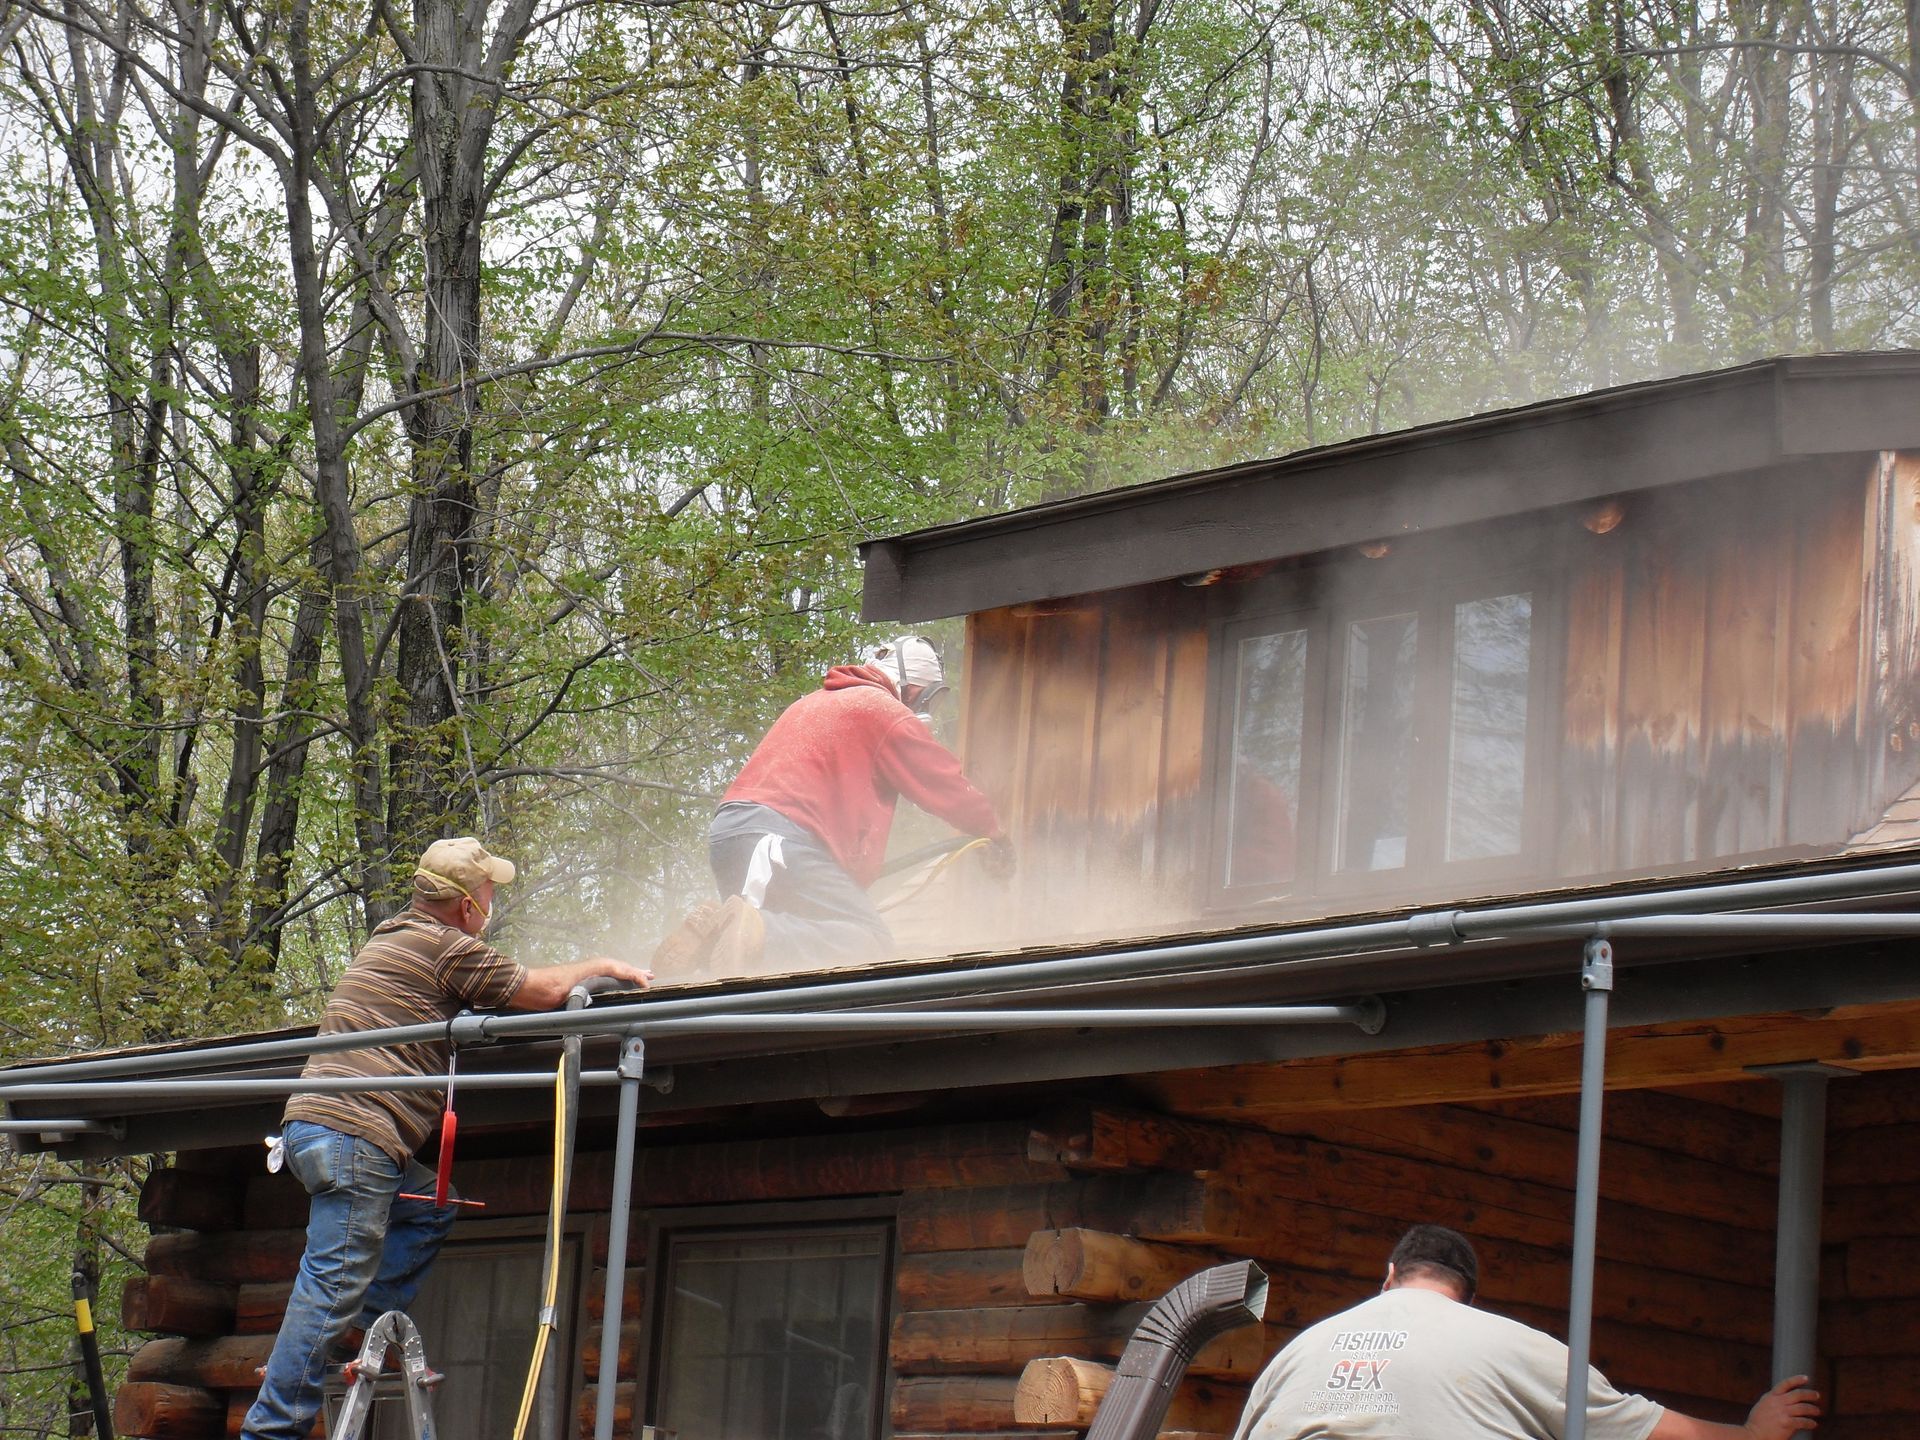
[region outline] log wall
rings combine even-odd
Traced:
[[[888,1195],[896,1211],[889,1349],[891,1433],[911,1437],[1073,1436],[1085,1430],[1124,1342],[1148,1304],[1188,1274],[1227,1257],[1254,1256],[1273,1276],[1266,1324],[1219,1340],[1198,1359],[1167,1418],[1168,1436],[1226,1435],[1260,1366],[1301,1327],[1373,1294],[1393,1240],[1415,1219],[1454,1225],[1475,1237],[1483,1260],[1483,1304],[1563,1334],[1577,1100],[1541,1095],[1509,1101],[1260,1116],[1260,1129],[1076,1100],[968,1124],[902,1124],[760,1140],[648,1145],[639,1193],[655,1206]],[[1609,1095],[1595,1336],[1595,1360],[1615,1381],[1710,1418],[1736,1421],[1767,1383],[1778,1115],[1771,1086],[1749,1082]],[[143,1281],[127,1286],[125,1322],[154,1336],[134,1357],[115,1412],[123,1435],[208,1440],[237,1431],[299,1257],[301,1197],[285,1179],[233,1174],[209,1204],[210,1176],[161,1170],[142,1199],[143,1216],[162,1228],[186,1217],[231,1228],[156,1232]],[[1920,1229],[1909,1194],[1920,1127],[1920,1084],[1902,1072],[1836,1083],[1821,1383],[1836,1403],[1826,1435],[1893,1434],[1920,1424],[1914,1385]],[[538,1215],[546,1182],[535,1160],[463,1161],[461,1183],[499,1213]],[[640,1227],[636,1227],[627,1325],[613,1371],[620,1434],[630,1433],[642,1376]],[[609,1204],[609,1156],[588,1150],[574,1179],[576,1210],[599,1214]],[[581,1330],[579,1417],[586,1435],[603,1370],[596,1325]],[[597,1319],[605,1241],[599,1228],[586,1303]]]
[[[1268,575],[1253,566],[1197,588],[1171,582],[972,615],[964,750],[969,771],[1000,806],[1025,855],[1017,904],[1024,939],[1190,927],[1229,906],[1215,885],[1221,628],[1240,618],[1298,605],[1340,619],[1375,592],[1399,598],[1533,556],[1540,617],[1532,668],[1547,678],[1533,725],[1547,729],[1530,781],[1528,859],[1458,877],[1385,871],[1365,893],[1308,879],[1278,910],[1319,916],[1440,895],[1511,893],[1608,876],[1686,873],[1745,859],[1920,842],[1920,799],[1906,828],[1875,830],[1920,777],[1920,456],[1887,455],[1789,473],[1741,476],[1632,497],[1615,529],[1589,534],[1590,512],[1555,514],[1403,543],[1379,563],[1354,556]],[[1304,771],[1329,795],[1332,757],[1308,755]]]
[[[1828,1378],[1834,1414],[1817,1433],[1832,1440],[1861,1440],[1920,1435],[1920,1207],[1912,1200],[1920,1181],[1920,1071],[1836,1080],[1830,1085],[1823,1281],[1819,1344],[1831,1367]]]

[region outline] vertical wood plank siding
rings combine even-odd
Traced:
[[[1529,783],[1532,832],[1548,838],[1518,859],[1451,879],[1444,870],[1382,872],[1365,891],[1296,896],[1268,913],[1321,914],[1436,897],[1535,890],[1594,878],[1688,872],[1743,859],[1837,853],[1856,843],[1920,843],[1920,797],[1906,829],[1873,833],[1920,775],[1920,457],[1887,454],[1717,480],[1631,496],[1617,529],[1588,534],[1580,511],[1530,517],[1525,538],[1492,527],[1453,539],[1426,537],[1426,565],[1444,583],[1512,550],[1540,547],[1544,626],[1531,664],[1556,687],[1531,722],[1546,728]],[[1255,581],[1195,589],[1168,582],[971,616],[972,674],[965,731],[968,765],[1008,814],[1025,853],[1020,906],[1029,924],[1061,935],[1124,927],[1188,928],[1234,908],[1221,893],[1219,844],[1232,668],[1223,627],[1272,603]],[[1319,605],[1409,581],[1385,563],[1338,557],[1295,584]],[[1301,839],[1326,852],[1325,828]],[[1332,774],[1327,755],[1307,763]]]

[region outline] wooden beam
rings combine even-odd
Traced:
[[[1145,1305],[1097,1306],[1073,1303],[992,1309],[908,1312],[895,1317],[889,1352],[896,1371],[924,1374],[982,1371],[1016,1373],[1032,1358],[1069,1351],[1095,1358],[1118,1358],[1149,1308]],[[1202,1349],[1192,1362],[1191,1373],[1201,1377],[1253,1379],[1273,1349],[1262,1326],[1248,1326],[1221,1336]]]
[[[1114,1380],[1114,1368],[1070,1356],[1038,1357],[1024,1368],[1015,1395],[1015,1417],[1023,1425],[1064,1425],[1086,1429]],[[1187,1381],[1176,1388],[1160,1433],[1192,1431],[1232,1434],[1248,1397],[1245,1387],[1212,1385]]]
[[[1082,1227],[1037,1231],[1029,1238],[1021,1259],[1025,1290],[1032,1296],[1110,1302],[1154,1301],[1188,1277],[1228,1258],[1217,1252],[1151,1243]]]
[[[894,1431],[961,1432],[1005,1431],[1014,1428],[1013,1403],[1019,1381],[1016,1375],[965,1375],[961,1376],[901,1376],[894,1383],[890,1412]]]
[[[984,1308],[1047,1302],[1049,1296],[1033,1297],[1023,1275],[1023,1250],[1011,1248],[998,1248],[974,1251],[946,1251],[902,1255],[896,1264],[894,1278],[895,1307],[901,1311]]]
[[[616,1376],[623,1380],[638,1377],[638,1358],[641,1342],[641,1326],[639,1321],[623,1321],[619,1334]],[[589,1382],[598,1383],[601,1379],[601,1332],[598,1324],[588,1327],[581,1340],[582,1367],[584,1376]]]
[[[216,1440],[224,1434],[227,1405],[225,1400],[206,1388],[151,1382],[130,1381],[121,1385],[113,1401],[113,1425],[118,1435],[135,1440]]]
[[[1304,1114],[1578,1092],[1581,1035],[1563,1034],[1202,1070],[1166,1072],[1137,1081],[1144,1093],[1175,1114],[1261,1125]],[[1632,1027],[1611,1032],[1608,1043],[1607,1082],[1610,1088],[1639,1089],[1744,1079],[1753,1065],[1819,1060],[1859,1069],[1920,1067],[1920,1001]]]
[[[122,1290],[121,1323],[128,1330],[189,1336],[217,1336],[231,1333],[235,1327],[236,1290],[234,1286],[165,1275],[138,1275],[129,1279]]]
[[[242,1223],[242,1201],[244,1192],[240,1187],[220,1183],[206,1175],[164,1166],[149,1173],[141,1188],[137,1211],[139,1220],[150,1227],[167,1227],[203,1231],[223,1231],[235,1229]]]
[[[277,1331],[283,1319],[292,1289],[291,1282],[254,1282],[237,1286],[234,1313],[234,1334],[271,1334]]]
[[[296,1273],[305,1242],[303,1230],[257,1230],[214,1235],[183,1233],[154,1235],[149,1241],[145,1253],[146,1267],[150,1275],[166,1275],[222,1283],[290,1282]]]
[[[135,1352],[128,1366],[128,1379],[219,1389],[258,1389],[258,1369],[266,1363],[274,1342],[271,1334],[202,1340],[169,1338],[150,1341]]]

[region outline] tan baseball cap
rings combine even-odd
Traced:
[[[483,882],[490,881],[497,885],[513,881],[517,869],[510,860],[490,854],[477,838],[468,836],[436,840],[422,855],[415,869],[413,880],[415,890],[428,899],[451,899],[460,894],[471,898]]]

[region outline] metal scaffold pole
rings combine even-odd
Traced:
[[[1586,995],[1581,1080],[1581,1097],[1573,1231],[1572,1274],[1569,1307],[1566,1440],[1584,1440],[1586,1429],[1599,1186],[1609,1000],[1614,980],[1612,945],[1605,937],[1594,937],[1585,943],[1581,981]]]

